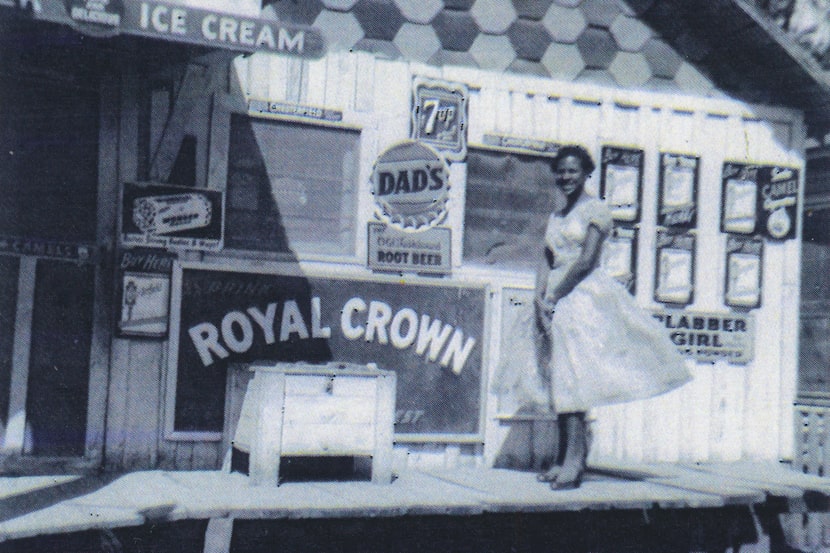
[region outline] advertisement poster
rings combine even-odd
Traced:
[[[756,238],[754,239],[736,236],[728,236],[726,248],[727,255],[726,270],[725,305],[736,307],[752,308],[759,307],[761,302],[761,294],[763,250],[763,240]]]
[[[757,193],[760,167],[734,163],[724,163],[722,175],[722,205],[721,232],[744,234],[754,234],[757,224]]]
[[[165,337],[168,332],[170,288],[170,282],[173,263],[175,256],[163,250],[140,249],[122,251],[119,257],[119,279],[118,286],[120,298],[120,305],[117,330],[119,336],[152,337]]]
[[[799,181],[798,169],[776,166],[763,167],[762,178],[759,189],[759,222],[760,230],[765,236],[774,240],[786,240],[796,238],[796,225],[799,209],[798,203]]]
[[[630,293],[635,294],[636,290],[637,235],[639,231],[634,228],[620,227],[615,227],[603,247],[602,258],[602,264],[606,272],[626,287]]]
[[[170,363],[176,380],[169,388],[175,392],[174,432],[216,432],[222,430],[228,365],[248,364],[255,361],[376,363],[379,368],[397,372],[397,439],[470,440],[481,433],[486,287],[459,283],[402,283],[400,278],[361,280],[310,276],[222,271],[203,267],[185,267],[174,271],[173,313],[176,318],[170,340]]]
[[[695,239],[694,235],[688,234],[675,235],[662,231],[658,231],[656,242],[657,246],[655,300],[663,303],[680,304],[689,304],[693,301],[694,281],[694,251]]]
[[[414,140],[431,146],[443,154],[449,161],[460,161],[466,157],[467,145],[467,113],[468,93],[466,85],[432,80],[416,77],[413,82],[410,137]]]
[[[451,270],[451,232],[449,228],[437,227],[416,233],[402,231],[388,225],[370,222],[368,226],[368,265],[371,270],[401,273],[405,272],[422,274],[449,274]]]
[[[378,156],[373,169],[372,178],[372,192],[375,202],[377,214],[380,219],[399,229],[409,231],[421,231],[443,222],[447,215],[447,204],[449,196],[449,169],[443,157],[432,148],[418,142],[407,139],[388,148]]]
[[[697,205],[696,205],[699,158],[694,156],[666,153],[660,155],[660,168],[658,226],[671,227],[686,229],[695,228],[697,220]]]
[[[640,220],[640,206],[643,171],[644,152],[641,150],[604,146],[602,150],[601,167],[600,196],[605,199],[615,220],[632,223]]]
[[[748,314],[726,313],[728,314],[668,309],[651,310],[655,319],[659,322],[682,355],[693,358],[699,362],[711,362],[722,360],[737,364],[748,364],[754,357],[754,343],[755,327],[754,318]]]
[[[744,234],[752,234],[759,233],[772,240],[788,240],[796,237],[796,223],[798,214],[799,172],[796,168],[771,165],[747,165],[736,163],[725,163],[723,170],[723,200],[721,231],[726,232]]]
[[[220,251],[223,246],[224,216],[224,192],[213,190],[167,185],[125,183],[122,190],[121,209],[121,236],[123,245],[211,251]]]

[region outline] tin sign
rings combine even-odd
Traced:
[[[368,226],[368,265],[371,269],[381,271],[439,274],[449,274],[451,270],[451,230],[447,228],[431,228],[419,233],[400,231],[388,225],[370,222]]]
[[[410,140],[394,145],[382,153],[376,161],[372,177],[372,190],[381,219],[401,229],[414,231],[429,228],[439,223],[445,218],[449,187],[448,179],[449,175],[448,167],[440,155],[427,146]]]
[[[223,245],[224,194],[220,191],[167,185],[125,183],[122,196],[122,243],[126,245],[189,249],[194,250],[219,251]]]
[[[466,86],[459,84],[428,80],[416,77],[413,83],[413,96],[411,138],[420,142],[428,144],[443,153],[447,160],[460,161],[466,157],[467,109],[468,92]]]
[[[727,361],[731,363],[744,364],[752,361],[754,354],[754,338],[755,330],[754,319],[751,314],[692,312],[683,310],[660,309],[652,311],[652,315],[661,325],[680,353],[701,362]]]

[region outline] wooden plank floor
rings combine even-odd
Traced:
[[[254,487],[244,474],[213,471],[178,472],[164,471],[144,471],[80,482],[67,477],[0,477],[0,541],[45,534],[142,525],[149,521],[228,518],[243,519],[277,519],[367,517],[397,517],[407,515],[476,515],[485,513],[605,510],[698,509],[763,503],[770,496],[783,497],[797,506],[806,493],[820,496],[826,509],[830,495],[830,479],[801,474],[781,466],[746,463],[693,465],[596,462],[578,490],[551,491],[547,485],[537,482],[535,473],[502,469],[466,468],[405,471],[390,485],[377,485],[367,481],[317,481],[289,482],[276,487]]]

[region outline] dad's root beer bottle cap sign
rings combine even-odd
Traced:
[[[415,230],[434,226],[446,217],[446,206],[449,188],[447,165],[442,157],[427,145],[408,140],[392,146],[383,152],[377,159],[372,176],[372,191],[382,218],[391,224],[401,228]]]

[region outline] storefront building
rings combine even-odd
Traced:
[[[714,7],[606,0],[431,2],[380,1],[239,3],[236,14],[215,3],[123,2],[123,6],[40,1],[2,7],[2,24],[27,47],[4,48],[0,138],[4,216],[0,225],[0,411],[5,471],[58,465],[76,469],[217,469],[228,457],[250,365],[253,361],[373,363],[397,373],[396,447],[399,465],[494,466],[522,462],[509,437],[527,430],[517,397],[493,392],[492,379],[515,346],[507,329],[532,305],[533,252],[548,214],[560,201],[545,179],[558,146],[583,144],[598,162],[590,186],[612,205],[616,225],[602,261],[655,316],[687,359],[694,382],[653,400],[594,410],[592,455],[642,461],[793,460],[795,452],[793,403],[797,397],[801,228],[807,138],[825,133],[826,119],[817,109],[827,96],[776,40],[754,41],[762,26],[729,1]],[[757,64],[783,62],[798,96],[757,75]]]

